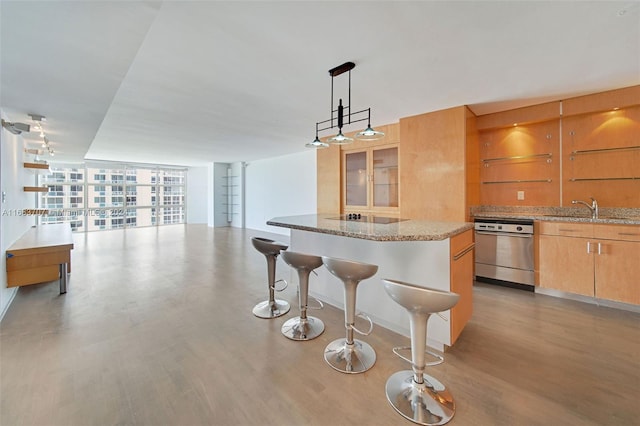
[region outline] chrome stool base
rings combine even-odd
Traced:
[[[353,345],[348,345],[345,338],[341,338],[331,342],[325,349],[324,356],[326,362],[334,369],[344,373],[361,373],[367,371],[375,364],[376,358],[376,354],[373,348],[367,343],[358,339],[354,339]]]
[[[281,329],[283,335],[291,340],[302,341],[311,340],[321,335],[324,331],[324,324],[320,319],[310,316],[306,316],[308,317],[304,320],[299,317],[291,318],[284,323]]]
[[[414,381],[414,372],[410,370],[404,370],[391,375],[386,384],[386,395],[388,400],[397,412],[409,420],[418,424],[430,426],[444,425],[450,421],[455,413],[455,403],[452,396],[441,382],[429,375],[423,374],[424,383],[419,384]]]
[[[279,317],[288,313],[290,309],[290,304],[284,300],[276,299],[272,302],[268,300],[258,303],[253,309],[253,314],[257,317],[261,318],[268,319]]]

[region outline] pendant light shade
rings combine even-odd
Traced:
[[[329,144],[321,141],[316,134],[316,138],[313,141],[306,144],[305,147],[310,148],[325,148],[329,147]]]
[[[356,67],[354,62],[347,62],[328,71],[331,76],[331,101],[330,118],[316,123],[316,139],[312,142],[306,144],[305,147],[323,148],[329,146],[328,144],[342,145],[352,143],[354,139],[343,134],[342,129],[344,124],[350,124],[367,121],[367,128],[354,136],[357,140],[370,141],[380,139],[386,135],[382,132],[377,131],[372,128],[370,123],[371,109],[369,108],[353,112],[351,108],[351,70]],[[348,105],[342,105],[342,99],[339,99],[338,107],[334,110],[333,78],[339,75],[348,72],[349,77],[348,90]],[[338,127],[338,134],[328,139],[326,144],[318,139],[318,132]]]
[[[368,127],[364,130],[360,132],[358,132],[355,136],[356,139],[366,141],[371,141],[380,139],[384,137],[385,135],[383,132],[377,131],[373,129],[369,124]]]
[[[330,144],[341,145],[349,144],[353,142],[355,140],[352,138],[348,137],[343,134],[341,130],[340,130],[338,134],[336,136],[332,137],[327,140]]]

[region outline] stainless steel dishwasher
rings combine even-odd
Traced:
[[[534,291],[534,263],[533,220],[526,220],[483,218],[475,218],[475,232],[476,252],[475,266],[476,280],[485,282]]]

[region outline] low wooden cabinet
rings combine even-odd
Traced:
[[[452,343],[456,341],[466,324],[471,318],[473,311],[473,282],[475,249],[474,236],[474,231],[471,229],[451,238],[450,243],[450,291],[460,294],[460,300],[458,304],[451,309],[451,320],[450,324],[451,340]]]
[[[577,294],[633,304],[640,304],[640,226],[625,225],[584,224],[560,222],[540,222],[539,257],[540,287],[554,289]]]

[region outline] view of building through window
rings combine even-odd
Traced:
[[[39,208],[49,212],[41,217],[40,224],[69,222],[75,232],[161,225],[167,224],[184,223],[186,206],[185,199],[186,169],[159,167],[137,167],[128,165],[89,164],[64,167],[51,167],[52,173],[41,177],[40,184],[47,186],[50,191],[41,195]]]

